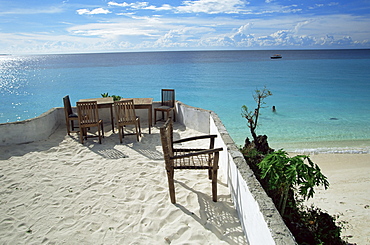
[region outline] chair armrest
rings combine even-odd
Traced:
[[[191,152],[202,151],[211,149],[215,149],[213,148],[206,148],[208,149],[204,148],[173,148],[173,152]]]
[[[212,139],[213,137],[213,139],[217,137],[217,135],[200,135],[202,136],[197,136],[186,138],[181,139],[173,141],[173,143],[180,143],[190,141],[202,139],[206,139],[208,138]]]
[[[200,151],[189,153],[181,155],[177,155],[172,157],[169,158],[171,159],[176,159],[185,158],[189,157],[194,156],[205,154],[209,154],[218,152],[223,151],[223,148],[217,148],[213,149],[203,150]]]

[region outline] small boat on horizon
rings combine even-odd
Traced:
[[[282,58],[282,55],[278,54],[276,54],[270,57],[272,59],[278,59]]]

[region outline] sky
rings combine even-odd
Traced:
[[[155,0],[137,1],[101,0],[0,0],[0,54],[90,53],[97,52],[167,51],[174,50],[218,50],[299,49],[370,48],[370,0],[203,0],[165,1]]]

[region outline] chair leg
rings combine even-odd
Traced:
[[[80,128],[80,143],[83,144],[84,132],[86,129],[84,128]]]
[[[217,182],[218,166],[219,154],[220,153],[216,152],[214,158],[214,160],[212,172],[212,193],[213,201],[216,202],[217,202]]]
[[[211,172],[213,172],[212,175],[212,193],[213,201],[216,202],[217,202],[217,169],[215,169]]]
[[[71,123],[72,130],[73,132],[75,127],[74,126],[74,120],[72,120]]]
[[[69,119],[67,119],[66,122],[66,126],[68,135],[70,135],[70,128]]]
[[[167,121],[170,115],[168,109],[166,112],[166,119],[165,120]],[[164,117],[165,116],[161,117],[164,118]],[[164,113],[163,114],[164,116]]]
[[[140,118],[138,118],[138,122],[139,132],[139,136],[141,136],[141,129]]]
[[[209,180],[212,180],[212,169],[208,169],[208,176]]]
[[[104,139],[104,129],[103,122],[101,124],[102,136]]]
[[[101,144],[101,133],[99,125],[98,128],[98,134],[99,140],[99,144]]]
[[[175,194],[174,179],[174,171],[172,168],[171,170],[167,170],[168,181],[169,187],[169,191],[170,195],[171,203],[175,204],[176,202]]]
[[[138,125],[136,122],[135,126],[136,134],[137,141],[139,142],[139,132]]]
[[[119,138],[121,144],[122,142],[122,133],[123,127],[119,126],[118,125]]]

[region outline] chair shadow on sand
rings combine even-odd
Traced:
[[[121,150],[121,148],[127,147],[136,152],[151,160],[163,160],[163,154],[159,132],[153,132],[150,134],[142,131],[142,137],[138,143],[133,135],[125,135],[122,145],[119,141],[118,134],[106,133],[105,137],[102,140],[102,144],[98,144],[95,139],[90,139],[83,144],[87,147],[92,151],[101,156],[108,159],[113,159],[126,158],[130,156]],[[174,123],[174,129],[181,131],[186,131],[186,127],[178,123]],[[78,142],[80,136],[71,134],[70,138],[71,137]],[[174,138],[180,138],[179,134],[174,132]],[[160,121],[157,126],[159,128],[161,124]],[[128,133],[132,130],[130,127]]]
[[[218,195],[218,202],[213,202],[211,196],[207,194],[197,191],[191,188],[181,181],[175,180],[175,183],[192,192],[196,194],[198,199],[200,216],[196,215],[196,214],[185,207],[178,203],[174,204],[177,207],[207,229],[211,231],[221,240],[225,241],[229,244],[233,244],[237,245],[242,244],[248,244],[245,237],[244,233],[240,225],[240,222],[236,215],[231,215],[231,213],[236,212],[232,202],[229,195]],[[218,184],[226,186],[227,185],[218,180]]]
[[[118,135],[116,132],[115,134],[109,133],[102,139],[102,144],[98,144],[96,140],[90,140],[84,143],[84,145],[97,154],[104,158],[111,159],[115,159],[126,158],[130,157],[125,148],[130,150],[135,151],[141,155],[151,160],[163,160],[163,155],[162,151],[157,150],[157,146],[161,146],[159,134],[155,133],[149,134],[142,132],[143,137],[141,137],[138,143],[134,135],[125,135],[121,144],[119,141]],[[74,139],[78,141],[78,137]]]
[[[141,142],[134,142],[132,146],[128,145],[131,149],[136,151],[142,155],[152,160],[162,160],[164,161],[162,146],[159,132],[157,133],[148,134],[144,137],[142,137]],[[174,123],[174,129],[178,130],[179,131],[186,131],[186,127],[183,125],[179,123]],[[174,132],[174,136],[175,140],[180,138],[180,134],[176,132]],[[159,122],[161,123],[157,123],[157,127],[159,131],[159,127],[165,122]]]
[[[144,137],[142,137],[141,142],[133,142],[132,147],[131,145],[127,145],[127,146],[136,151],[142,155],[152,160],[164,160],[162,145],[159,132],[157,133],[148,134]],[[174,123],[174,129],[181,131],[186,131],[186,127],[183,125],[179,123]],[[175,139],[179,139],[180,138],[180,134],[174,131],[174,135],[173,135]],[[160,126],[157,126],[159,128],[162,125],[160,124],[159,123]]]

